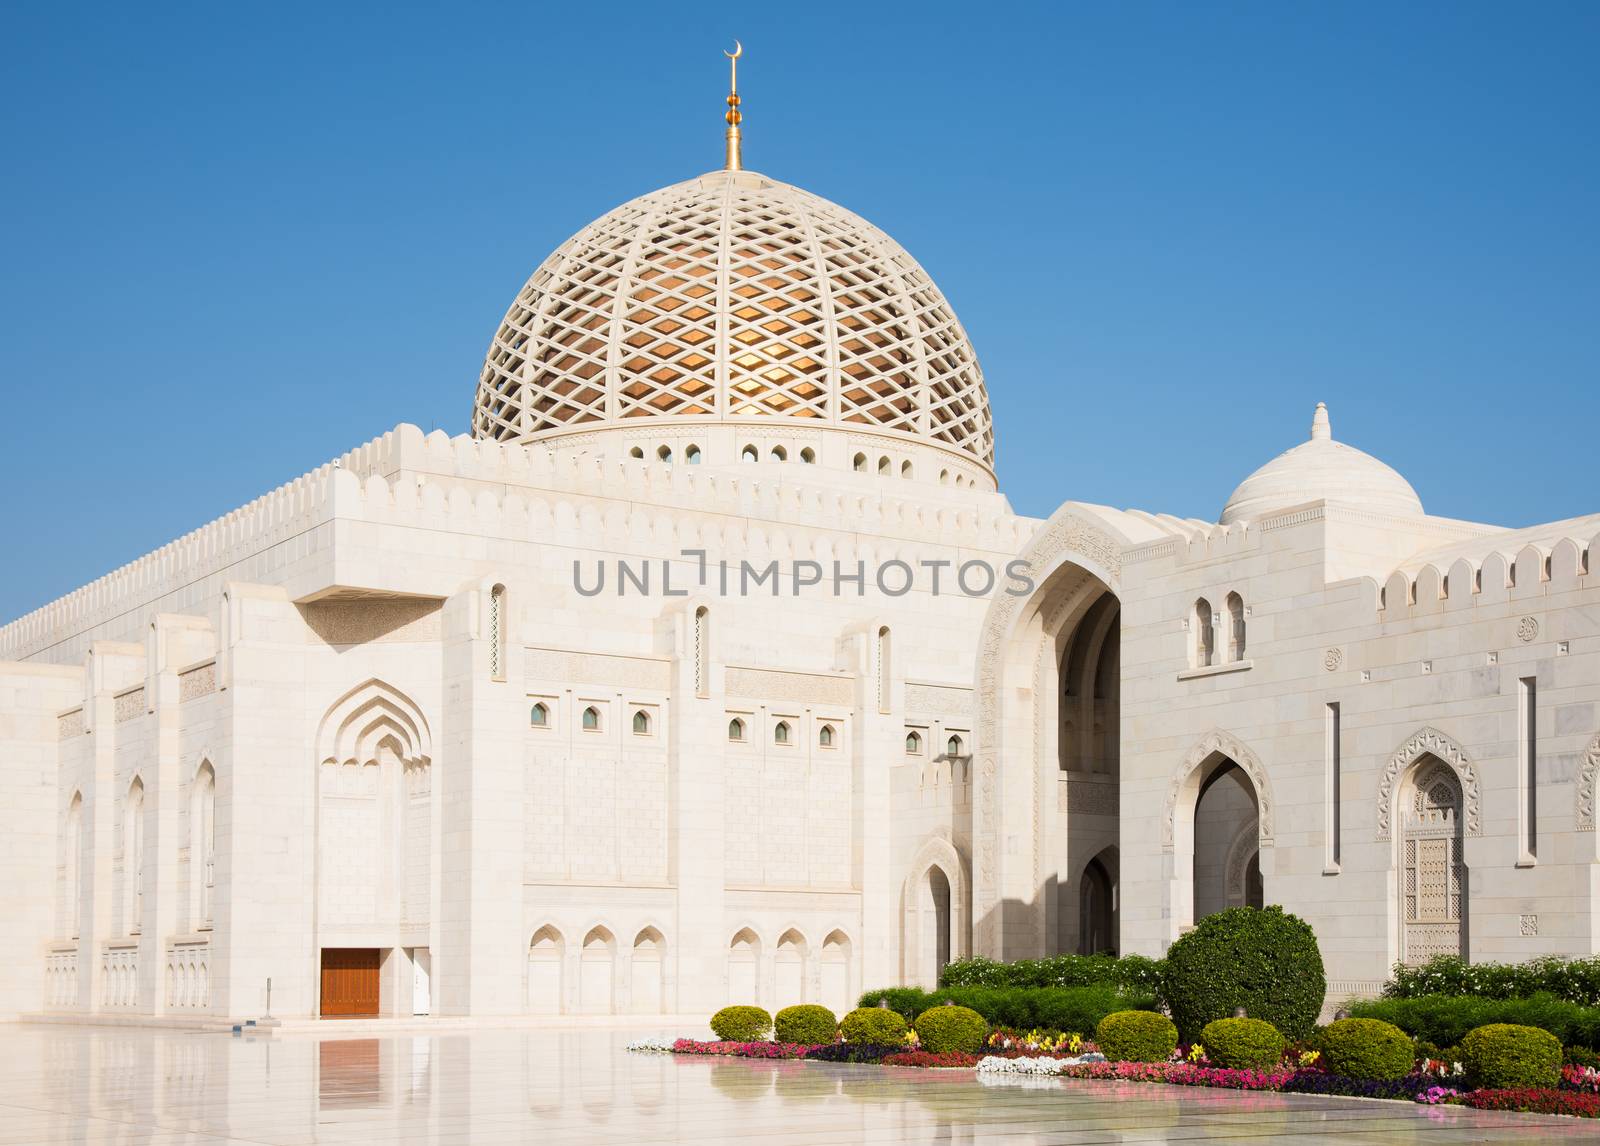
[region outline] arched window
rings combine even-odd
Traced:
[[[537,728],[547,728],[549,724],[549,710],[546,704],[542,702],[537,702],[530,708],[530,726]]]
[[[197,892],[194,902],[198,929],[210,928],[212,918],[212,905],[215,877],[215,773],[210,763],[206,761],[199,769],[193,782],[190,809],[190,873],[198,872],[198,881],[191,876],[191,885]]]
[[[887,455],[879,457],[878,466],[878,474],[885,477],[890,476],[892,472],[892,466],[891,459]]]
[[[78,938],[82,887],[82,855],[83,833],[82,829],[83,803],[81,793],[74,792],[68,808],[64,837],[66,853],[63,886],[63,918],[65,934],[72,938]]]
[[[698,445],[691,444],[685,449],[684,456],[687,464],[695,465],[700,464],[702,458],[702,454]]]
[[[805,464],[814,464],[816,459],[814,450],[809,447],[801,449],[800,456],[801,462]]]
[[[600,727],[600,715],[598,709],[593,706],[588,706],[583,711],[581,718],[581,726],[584,731],[598,731]]]
[[[746,444],[741,451],[741,461],[749,463],[753,463],[759,461],[759,453],[756,447],[752,444]]]
[[[786,745],[790,743],[790,725],[785,721],[780,721],[774,726],[773,735],[774,743],[778,745]]]
[[[900,469],[900,475],[902,479],[909,479],[913,477],[914,473],[912,461],[906,460],[902,462]]]
[[[1226,600],[1229,624],[1229,634],[1228,655],[1230,661],[1238,661],[1243,659],[1246,645],[1245,634],[1245,611],[1242,598],[1237,592],[1230,592]]]
[[[818,738],[820,747],[825,748],[830,748],[834,746],[835,734],[833,727],[829,724],[823,724],[820,729]]]
[[[856,472],[867,472],[867,456],[863,453],[856,453],[852,460],[852,469]]]
[[[964,751],[964,744],[961,736],[957,734],[953,734],[947,739],[946,754],[951,757],[958,757],[962,755]]]
[[[504,616],[505,590],[504,585],[495,585],[490,591],[488,628],[490,679],[499,680],[504,679],[504,642],[505,620]]]
[[[125,901],[126,920],[125,933],[131,935],[140,934],[143,912],[144,806],[144,787],[141,779],[136,777],[131,784],[126,798],[123,837],[123,877],[126,890]]]
[[[771,456],[773,460],[781,462],[787,461],[787,450],[781,445],[772,447]]]
[[[889,628],[885,626],[878,629],[876,655],[876,688],[879,712],[885,713],[889,712],[890,690],[890,658],[891,652]]]
[[[920,755],[922,751],[922,736],[916,731],[909,731],[906,736],[905,741],[905,747],[907,755]]]
[[[642,447],[635,446],[630,449],[630,458],[643,460],[644,454]]]
[[[709,682],[709,611],[707,606],[701,606],[696,609],[694,616],[692,639],[693,673],[694,677],[693,684],[696,697],[708,696]]]
[[[673,455],[670,446],[664,444],[657,449],[657,456],[660,461],[668,463],[672,461]]]
[[[651,728],[651,722],[649,714],[643,710],[639,710],[634,713],[632,720],[632,729],[635,734],[642,735],[649,735]]]
[[[1211,607],[1206,599],[1202,598],[1196,601],[1192,623],[1194,628],[1193,641],[1194,667],[1206,667],[1212,665],[1214,656],[1215,640]]]
[[[940,471],[939,478],[939,484],[946,485],[950,484],[950,476],[949,471],[946,469]]]
[[[738,718],[732,718],[728,726],[728,738],[730,742],[743,743],[746,738],[746,727],[744,721]]]

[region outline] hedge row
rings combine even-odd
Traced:
[[[861,1007],[874,1007],[886,999],[891,1009],[910,1019],[945,1001],[973,1009],[991,1025],[1024,1029],[1045,1028],[1087,1034],[1094,1031],[1106,1015],[1123,1010],[1157,1010],[1157,999],[1151,991],[1122,991],[1114,987],[1101,985],[1071,988],[950,987],[930,992],[914,988],[892,988],[867,991],[861,998]]]
[[[1502,1000],[1527,998],[1539,994],[1548,994],[1565,1001],[1587,1007],[1600,1006],[1600,954],[1592,957],[1567,959],[1551,956],[1516,964],[1469,963],[1456,956],[1440,956],[1413,968],[1398,963],[1383,990],[1384,997],[1401,999],[1435,995],[1468,996]]]
[[[1046,958],[1005,963],[978,956],[951,962],[940,973],[939,984],[943,987],[1017,987],[1024,988],[1110,986],[1160,994],[1165,974],[1164,961],[1139,956],[1083,955],[1064,954]]]
[[[1600,1050],[1600,1007],[1580,1006],[1549,994],[1537,994],[1528,998],[1494,999],[1440,995],[1353,1001],[1346,1006],[1352,1016],[1376,1019],[1392,1023],[1414,1037],[1443,1048],[1457,1046],[1470,1030],[1491,1024],[1508,1023],[1540,1028],[1553,1034],[1564,1044]]]

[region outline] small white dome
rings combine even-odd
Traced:
[[[1326,405],[1318,402],[1309,441],[1284,452],[1252,473],[1232,492],[1219,519],[1222,525],[1255,520],[1278,510],[1313,501],[1324,500],[1377,513],[1406,516],[1424,515],[1424,507],[1412,486],[1393,468],[1359,449],[1333,440]]]

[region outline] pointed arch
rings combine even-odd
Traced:
[[[1600,778],[1600,734],[1596,734],[1584,751],[1575,781],[1576,797],[1576,827],[1578,831],[1594,832],[1596,828],[1596,808],[1597,782]]]
[[[527,955],[526,991],[527,1011],[536,1014],[559,1014],[565,1010],[564,993],[565,940],[561,931],[553,924],[547,923],[536,929],[529,940]]]
[[[1245,771],[1254,786],[1257,803],[1259,844],[1263,847],[1273,846],[1273,810],[1275,805],[1267,772],[1259,757],[1240,738],[1220,729],[1213,729],[1205,734],[1190,748],[1169,784],[1163,816],[1162,839],[1163,851],[1174,851],[1177,813],[1180,799],[1186,795],[1197,796],[1200,785],[1221,757],[1226,757]]]
[[[407,695],[381,679],[371,678],[342,695],[325,713],[317,733],[317,759],[328,764],[369,759],[383,739],[392,738],[397,755],[408,764],[431,762],[431,730],[419,706]]]
[[[1481,835],[1480,789],[1477,771],[1463,748],[1446,734],[1430,726],[1425,726],[1407,738],[1390,758],[1378,788],[1377,827],[1376,840],[1390,841],[1397,818],[1396,800],[1401,780],[1419,760],[1426,756],[1436,757],[1455,772],[1461,787],[1465,834],[1472,836]]]
[[[921,845],[909,868],[901,893],[902,936],[902,982],[919,982],[929,988],[936,987],[938,944],[941,937],[948,961],[964,958],[970,953],[971,930],[969,889],[971,880],[964,857],[951,841],[941,836],[931,836]]]

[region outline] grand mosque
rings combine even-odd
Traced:
[[[1401,473],[1343,440],[1319,404],[1300,443],[1268,443],[1213,522],[1065,500],[1046,521],[1015,514],[997,483],[989,388],[964,328],[931,277],[883,230],[838,205],[743,166],[735,86],[721,168],[633,199],[586,225],[539,264],[493,331],[465,434],[395,429],[0,629],[0,817],[7,926],[0,930],[0,1012],[214,1022],[250,1017],[703,1014],[727,1002],[846,1004],[866,987],[931,982],[949,959],[1113,950],[1158,955],[1201,916],[1232,905],[1280,903],[1315,927],[1335,997],[1376,991],[1392,964],[1447,953],[1493,962],[1600,950],[1596,783],[1600,760],[1600,514],[1516,529],[1432,516]]]

